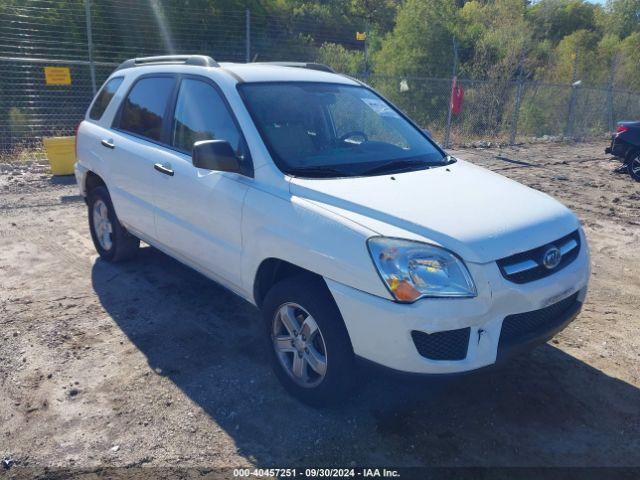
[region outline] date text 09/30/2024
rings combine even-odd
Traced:
[[[268,468],[264,469],[234,469],[233,476],[237,478],[242,478],[259,477],[268,478],[272,477],[279,478],[378,478],[397,478],[401,476],[398,471],[393,469],[379,468],[307,468],[303,469],[287,468]]]

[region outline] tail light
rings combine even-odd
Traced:
[[[616,131],[617,134],[620,134],[628,131],[629,129],[627,126],[623,125],[618,125]]]

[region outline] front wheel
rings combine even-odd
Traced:
[[[140,243],[139,239],[129,233],[120,223],[116,215],[108,190],[103,185],[90,190],[87,198],[89,225],[92,239],[95,247],[102,259],[111,262],[123,261],[132,257],[137,253]]]
[[[640,152],[635,152],[631,157],[627,165],[628,172],[633,179],[640,182]]]
[[[323,280],[310,275],[302,275],[283,280],[275,285],[268,293],[263,304],[262,311],[269,339],[272,361],[276,375],[288,392],[305,403],[316,406],[321,406],[335,403],[347,396],[355,385],[355,362],[350,340],[339,311]]]

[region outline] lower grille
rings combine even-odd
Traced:
[[[501,350],[532,340],[540,338],[545,341],[545,335],[554,333],[556,329],[560,327],[580,309],[581,304],[577,301],[578,292],[567,298],[547,307],[538,310],[506,316],[503,322],[499,341],[498,352],[500,355]]]
[[[415,330],[411,332],[414,343],[419,353],[424,357],[433,360],[462,360],[466,358],[470,333],[470,328],[464,328],[462,329],[438,332],[431,334]]]

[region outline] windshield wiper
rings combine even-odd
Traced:
[[[287,173],[294,176],[309,177],[341,177],[350,176],[348,173],[342,170],[330,167],[299,167],[301,168],[289,169]]]
[[[417,166],[429,167],[435,165],[421,160],[400,159],[402,160],[392,160],[373,167],[362,172],[363,175],[394,173]]]

